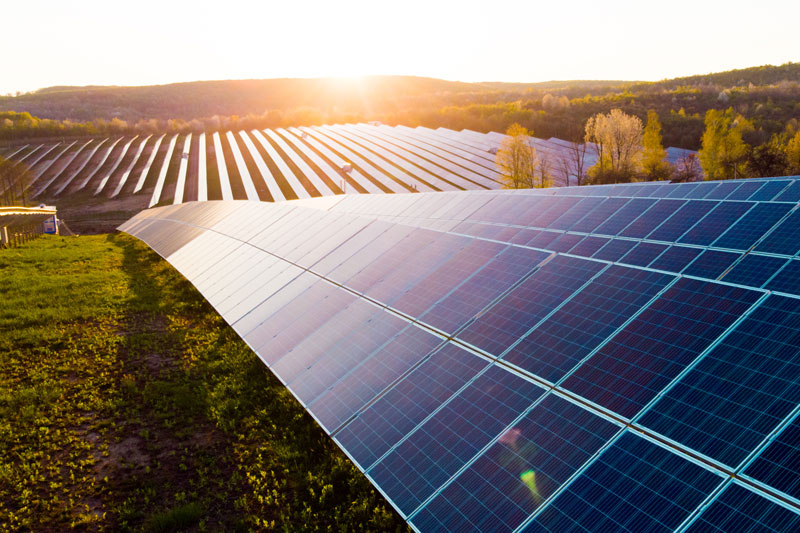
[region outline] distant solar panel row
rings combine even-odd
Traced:
[[[731,183],[725,199],[685,200],[698,186],[709,192],[725,184],[637,185],[538,191],[506,191],[346,197],[271,204],[248,202],[189,203],[144,211],[119,228],[145,241],[188,278],[289,389],[413,527],[421,531],[726,530],[744,525],[789,532],[800,528],[800,283],[781,272],[794,272],[800,239],[783,226],[793,223],[795,204],[750,198],[769,184],[774,197],[795,186],[788,178],[780,190],[768,180]],[[774,234],[783,252],[760,250]],[[726,199],[748,182],[748,199]],[[659,195],[638,198],[647,186]],[[723,237],[736,246],[714,246]],[[674,240],[649,239],[654,232]],[[669,221],[687,207],[684,219]]]

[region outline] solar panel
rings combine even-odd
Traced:
[[[332,203],[313,200],[281,204],[230,201],[190,203],[147,210],[120,227],[153,247],[189,279],[412,526],[419,531],[726,530],[746,528],[795,531],[800,513],[800,273],[798,219],[791,201],[798,179],[686,184],[644,184],[565,188],[554,191],[486,191],[345,197]]]

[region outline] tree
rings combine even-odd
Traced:
[[[800,174],[800,129],[790,137],[784,147],[785,156],[786,156],[787,171],[792,175],[796,175]]]
[[[532,145],[529,137],[533,133],[516,123],[510,126],[506,132],[507,137],[502,142],[496,156],[496,163],[503,175],[505,188],[517,189],[524,188],[534,188],[535,174],[537,167],[537,157],[536,150]]]
[[[691,182],[699,180],[703,174],[696,154],[691,152],[686,152],[677,162],[673,171],[672,180],[675,182]]]
[[[547,188],[552,186],[551,162],[549,156],[543,152],[538,157],[538,162],[536,170],[535,183],[535,187],[540,188]]]
[[[626,114],[619,109],[613,109],[606,115],[600,113],[592,117],[587,121],[585,139],[587,143],[593,143],[597,154],[597,163],[589,169],[589,175],[594,183],[615,183],[632,181],[640,171],[641,163],[643,130],[641,120],[637,117]]]
[[[708,110],[705,117],[705,129],[702,139],[702,147],[699,153],[700,162],[707,179],[732,179],[745,177],[748,149],[743,139],[743,134],[753,129],[752,124],[740,115],[735,113],[732,107],[724,111],[712,109]]]
[[[651,181],[667,179],[670,177],[671,171],[670,165],[665,160],[667,153],[663,148],[661,131],[662,127],[658,115],[653,109],[648,112],[647,124],[644,129],[643,142],[642,167],[647,179]]]
[[[786,175],[788,168],[786,153],[781,145],[779,140],[776,135],[770,142],[764,143],[751,149],[747,160],[747,167],[751,177],[770,177]]]

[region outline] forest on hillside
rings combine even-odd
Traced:
[[[176,132],[263,128],[351,122],[379,121],[391,125],[442,127],[483,131],[504,131],[513,123],[521,124],[540,138],[556,137],[578,141],[583,139],[586,121],[592,116],[618,108],[645,121],[649,110],[655,110],[663,124],[663,145],[699,150],[707,110],[730,108],[753,124],[744,138],[752,147],[765,143],[800,117],[800,62],[651,82],[589,81],[557,81],[541,83],[466,83],[406,76],[385,76],[356,79],[285,79],[194,82],[145,87],[54,87],[16,96],[0,96],[0,139],[18,140],[30,137],[52,137],[142,132]]]

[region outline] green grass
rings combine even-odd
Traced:
[[[243,531],[252,530],[313,531],[404,531],[408,527],[285,389],[187,281],[143,244],[123,234],[81,237],[43,237],[19,248],[0,251],[0,530],[47,530]]]

